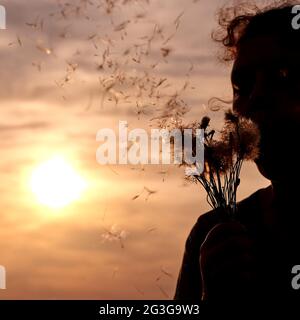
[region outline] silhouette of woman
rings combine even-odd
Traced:
[[[225,49],[224,59],[233,61],[231,78],[233,90],[233,109],[241,115],[252,119],[258,126],[261,133],[260,156],[256,163],[261,174],[271,181],[271,185],[264,189],[259,190],[238,204],[238,222],[225,222],[216,210],[201,215],[194,226],[186,242],[184,257],[177,284],[175,299],[180,300],[225,301],[247,301],[249,297],[259,300],[289,299],[300,295],[300,291],[295,290],[292,285],[292,279],[296,276],[292,272],[293,266],[300,264],[300,212],[299,208],[300,156],[298,151],[300,127],[300,30],[295,30],[292,25],[293,14],[291,3],[247,13],[247,8],[235,7],[230,10],[221,10],[219,22],[224,33],[215,33],[214,39],[221,42]]]

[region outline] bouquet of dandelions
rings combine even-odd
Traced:
[[[199,170],[199,164],[195,163],[193,167],[186,168],[186,178],[193,181],[201,184],[207,192],[207,201],[213,209],[222,209],[230,220],[235,220],[237,211],[237,190],[240,183],[240,172],[244,160],[255,160],[259,154],[259,146],[260,136],[258,128],[251,120],[241,117],[229,110],[225,114],[225,123],[218,139],[215,138],[215,130],[209,130],[210,118],[204,117],[197,127],[204,130],[204,167]]]

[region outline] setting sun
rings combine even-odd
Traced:
[[[57,156],[41,164],[33,171],[31,179],[31,189],[40,203],[52,208],[61,208],[78,199],[83,191],[86,187],[86,183],[66,161],[61,157]]]

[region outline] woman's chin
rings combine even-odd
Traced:
[[[260,173],[267,179],[273,182],[290,183],[296,179],[300,178],[300,170],[298,170],[299,163],[292,163],[295,161],[286,161],[286,159],[280,159],[275,157],[269,160],[263,159],[259,159],[255,161],[255,162]]]

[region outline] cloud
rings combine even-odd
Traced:
[[[49,128],[50,124],[51,123],[41,121],[39,122],[31,122],[22,124],[14,125],[0,125],[0,132],[6,132],[28,130],[38,130],[42,129]]]

